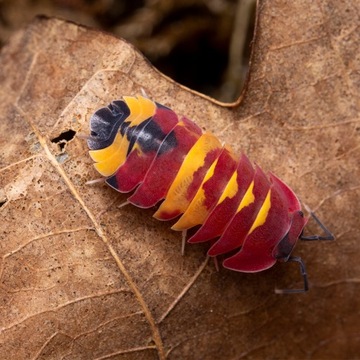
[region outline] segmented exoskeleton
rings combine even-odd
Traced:
[[[284,290],[280,292],[302,292],[308,289],[305,267],[300,257],[292,257],[291,253],[298,239],[307,240],[330,240],[334,237],[319,221],[315,215],[311,214],[327,234],[323,236],[303,237],[303,231],[308,219],[303,215],[298,198],[290,188],[272,173],[266,176],[260,167],[252,165],[245,155],[236,156],[230,147],[224,145],[212,134],[201,130],[196,124],[184,117],[178,117],[172,110],[145,97],[125,97],[97,111],[91,118],[91,134],[88,140],[90,155],[95,162],[94,166],[99,173],[106,178],[106,183],[119,192],[126,193],[133,192],[128,198],[128,202],[138,207],[149,208],[161,203],[153,216],[160,220],[179,219],[171,228],[178,231],[198,227],[194,234],[187,241],[191,243],[213,241],[207,255],[214,257],[223,254],[232,254],[223,261],[224,268],[242,272],[257,272],[270,268],[277,260],[299,262],[304,279],[304,289]]]

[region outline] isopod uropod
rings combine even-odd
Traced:
[[[291,255],[297,240],[333,240],[333,236],[314,214],[309,213],[325,232],[324,236],[304,236],[303,231],[308,219],[303,215],[298,198],[288,186],[272,173],[265,175],[259,166],[253,166],[245,155],[237,157],[229,146],[223,144],[211,133],[202,131],[196,124],[185,117],[179,116],[170,109],[143,96],[133,97],[124,96],[122,100],[116,100],[109,105],[96,111],[92,116],[90,122],[91,135],[88,139],[89,152],[97,171],[104,177],[107,184],[119,192],[126,193],[133,192],[128,198],[128,202],[140,208],[150,208],[160,203],[154,215],[155,219],[164,220],[178,219],[171,229],[183,231],[196,227],[196,231],[187,241],[191,243],[213,241],[207,255],[214,257],[223,254],[228,255],[223,262],[223,267],[236,271],[253,273],[270,268],[278,261],[294,261],[299,263],[304,282],[303,288],[278,290],[278,293],[305,292],[308,288],[307,276],[302,258]]]

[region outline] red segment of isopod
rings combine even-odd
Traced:
[[[200,136],[197,141],[192,147],[184,159],[179,170],[178,171],[167,192],[166,197],[154,215],[154,217],[160,220],[170,220],[178,216],[186,211],[202,183],[208,171],[211,171],[213,163],[217,160],[222,150],[222,145],[216,137],[209,133],[205,133]],[[181,228],[177,230],[182,230]]]
[[[249,159],[243,154],[238,162],[234,161],[234,157],[231,156],[232,168],[235,164],[236,168],[231,175],[219,199],[199,229],[189,240],[190,243],[203,242],[218,238],[220,236],[224,233],[225,228],[236,213],[240,203],[243,198],[253,179],[255,172]]]
[[[154,159],[147,172],[143,181],[135,191],[128,199],[129,202],[138,207],[143,208],[149,208],[155,205],[161,200],[165,199],[169,189],[177,174],[187,154],[201,135],[201,129],[188,119],[182,118],[179,122],[163,141]]]
[[[258,213],[258,219],[255,220],[252,227],[248,233],[243,245],[237,254],[227,259],[223,262],[224,267],[234,270],[244,272],[257,272],[269,268],[275,264],[277,257],[273,254],[281,239],[284,239],[289,232],[294,216],[302,221],[297,223],[295,235],[297,239],[306,223],[306,219],[301,216],[299,218],[298,212],[289,212],[297,204],[294,210],[300,210],[300,205],[292,192],[290,197],[289,188],[276,177],[271,176],[272,183],[269,193],[269,200],[264,202],[263,206]],[[292,236],[292,241],[294,240],[294,236]]]
[[[247,188],[240,180],[240,184],[245,192],[245,193],[241,198],[239,203],[233,216],[225,228],[219,239],[210,249],[208,253],[211,256],[216,256],[239,248],[243,245],[244,241],[255,221],[257,214],[264,203],[270,189],[270,183],[266,176],[261,169],[257,167],[250,185]]]
[[[173,230],[186,230],[195,226],[203,224],[217,204],[237,166],[237,161],[232,151],[229,147],[225,146],[218,157],[209,168],[200,186],[188,207],[178,221],[172,227]],[[210,236],[208,239],[214,238],[214,236]]]
[[[148,208],[160,203],[154,217],[160,220],[169,220],[178,218],[172,229],[182,231],[198,226],[197,231],[188,239],[190,243],[210,241],[214,242],[207,253],[211,256],[226,255],[223,266],[232,270],[244,272],[256,272],[264,270],[275,264],[277,260],[287,261],[307,221],[302,214],[299,201],[291,189],[273,174],[267,175],[257,166],[253,167],[248,158],[244,154],[238,159],[230,148],[224,145],[213,135],[202,131],[196,124],[184,117],[179,118],[173,111],[144,97],[139,96],[113,102],[109,107],[98,110],[91,119],[91,135],[88,142],[91,156],[95,162],[95,168],[105,177],[108,184],[119,192],[134,192],[127,200],[138,207]]]

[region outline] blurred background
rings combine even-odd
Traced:
[[[13,32],[29,23],[38,14],[58,17],[110,32],[131,42],[150,60],[155,67],[179,83],[224,102],[230,102],[236,100],[240,94],[247,72],[255,21],[256,0],[87,0],[0,0],[0,48],[4,45]]]

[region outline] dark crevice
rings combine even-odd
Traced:
[[[9,200],[6,198],[2,198],[4,199],[0,199],[0,208]]]
[[[63,132],[58,136],[52,139],[51,138],[51,142],[56,143],[59,147],[60,151],[63,151],[67,142],[71,141],[74,137],[76,135],[76,131],[70,129]]]

